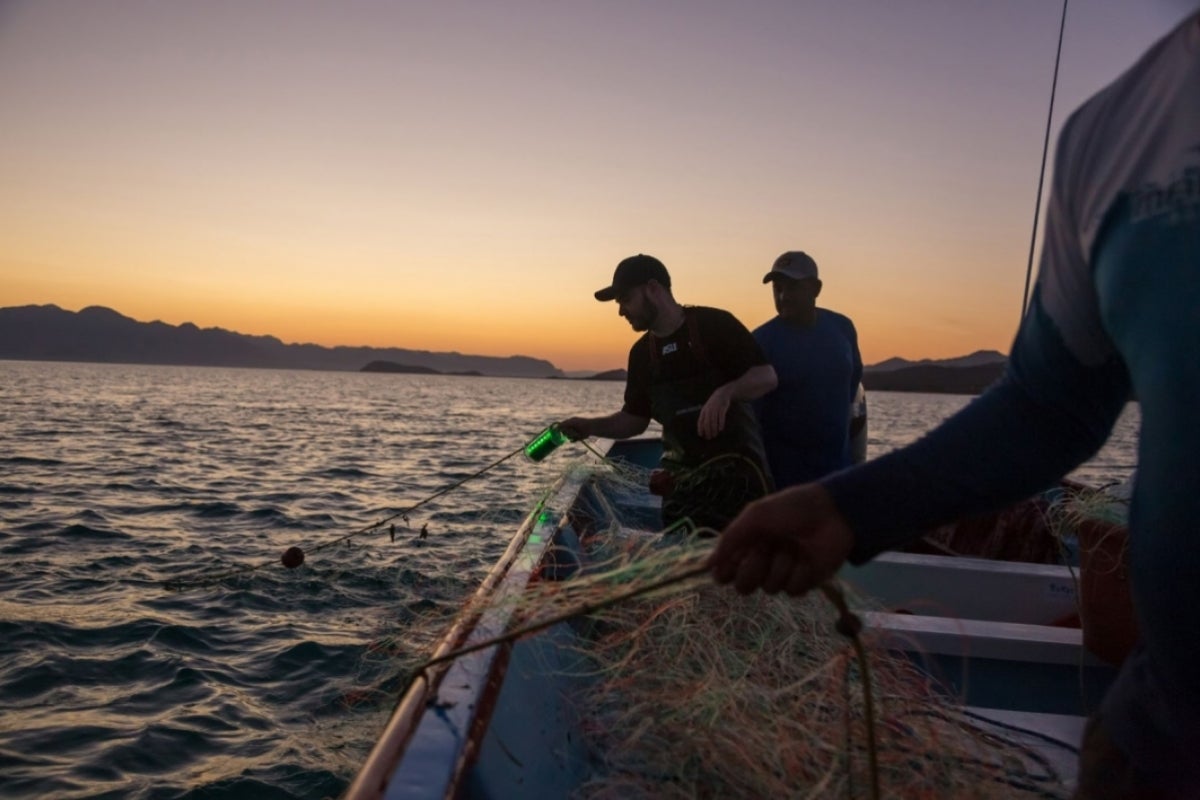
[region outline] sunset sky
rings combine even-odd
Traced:
[[[0,305],[107,306],[136,319],[275,335],[287,342],[383,346],[546,358],[567,371],[621,367],[634,336],[613,305],[592,299],[622,257],[642,251],[658,256],[670,269],[680,302],[725,307],[753,328],[774,314],[762,276],[780,251],[803,248],[817,259],[826,286],[820,304],[847,313],[858,327],[864,360],[955,356],[984,348],[1006,351],[1019,318],[1061,9],[1060,0],[750,0],[504,0],[493,2],[162,0],[0,0]],[[1070,0],[1053,131],[1082,100],[1112,79],[1197,4],[1188,0]]]

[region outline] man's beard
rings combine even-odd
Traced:
[[[644,332],[650,329],[659,317],[659,309],[653,303],[646,303],[644,307],[643,313],[635,315],[628,315],[627,319],[634,331],[639,332]]]

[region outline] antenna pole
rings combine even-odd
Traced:
[[[1022,296],[1021,320],[1023,320],[1027,311],[1038,222],[1040,212],[1050,133],[1060,63],[1068,0],[1063,0],[1057,49],[1050,96],[1048,115],[1045,129],[1040,171],[1034,213],[1024,290]]]

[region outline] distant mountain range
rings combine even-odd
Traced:
[[[394,348],[328,347],[312,344],[286,344],[273,336],[252,336],[217,328],[202,329],[188,322],[177,326],[159,322],[139,322],[110,309],[94,306],[73,313],[51,305],[0,308],[0,359],[184,365],[329,370],[359,370],[372,361],[383,361],[445,373],[541,378],[562,376],[562,371],[548,361],[524,356],[498,357]]]
[[[892,358],[878,364],[864,367],[863,385],[866,390],[967,394],[979,394],[1001,376],[1007,363],[1007,357],[998,351],[984,350],[960,357],[940,360],[925,359],[914,362],[899,358]]]
[[[329,347],[312,344],[286,344],[272,336],[253,336],[216,328],[200,328],[190,323],[139,322],[108,308],[92,306],[73,313],[53,305],[0,308],[0,359],[243,367],[547,378],[566,378],[617,381],[627,378],[624,368],[590,374],[578,372],[565,373],[548,361],[524,356],[499,357],[395,348]],[[863,385],[868,390],[977,394],[1000,376],[1008,359],[998,351],[979,351],[959,358],[911,361],[896,357],[864,368]]]

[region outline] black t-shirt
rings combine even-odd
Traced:
[[[661,380],[672,381],[703,373],[706,363],[717,369],[724,383],[740,378],[750,367],[768,364],[767,358],[749,330],[729,312],[711,307],[687,306],[684,313],[694,319],[694,326],[685,321],[676,332],[665,338],[654,337],[659,349],[658,374]],[[648,332],[635,342],[629,353],[623,411],[640,417],[651,418],[651,401],[650,390],[654,376],[650,347],[651,336]],[[698,356],[689,332],[693,326],[697,332],[703,356]]]

